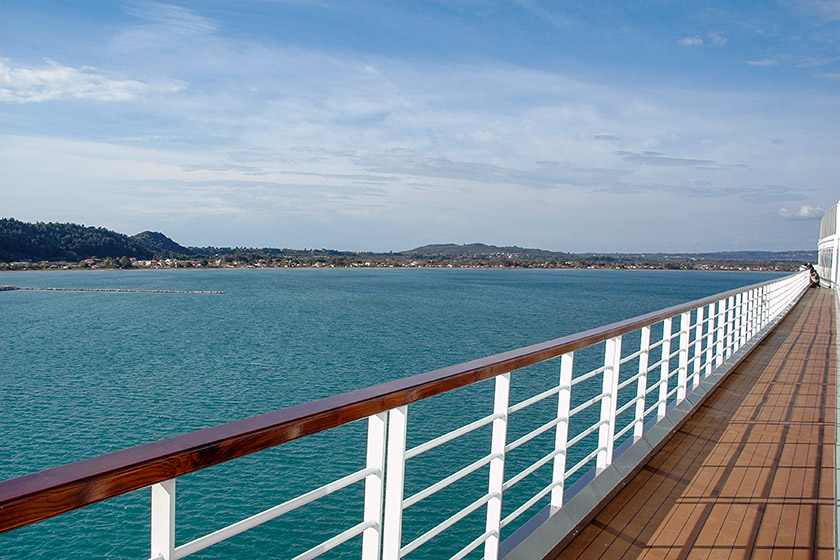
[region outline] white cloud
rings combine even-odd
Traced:
[[[690,47],[696,47],[704,45],[704,40],[699,37],[695,36],[693,37],[687,37],[680,39],[679,44],[683,46]]]
[[[724,36],[722,32],[711,32],[707,35],[714,46],[724,46],[728,40]]]
[[[766,58],[768,59],[756,60],[752,60],[745,62],[748,64],[754,66],[765,67],[769,67],[778,66],[779,64],[778,60]]]
[[[814,207],[807,205],[802,205],[799,210],[790,210],[786,208],[781,208],[778,213],[783,219],[798,220],[816,220],[821,218],[825,212],[821,207]]]
[[[215,31],[216,26],[206,19],[185,8],[169,4],[154,2],[133,2],[127,6],[126,11],[130,14],[141,19],[166,27],[181,35],[187,35]]]
[[[0,102],[24,103],[31,102],[43,102],[69,98],[76,99],[90,99],[100,101],[128,101],[150,93],[174,93],[184,88],[183,84],[174,82],[158,84],[150,84],[135,80],[112,79],[90,67],[75,68],[61,65],[47,58],[45,65],[39,68],[31,68],[13,67],[8,59],[0,59]]]
[[[143,22],[129,28],[115,38],[114,43],[118,51],[131,52],[139,49],[152,48],[167,48],[171,45],[188,40],[193,42],[196,38],[213,35],[217,29],[216,25],[209,20],[186,8],[162,3],[150,2],[134,2],[127,5],[126,12]]]

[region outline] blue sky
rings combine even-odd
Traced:
[[[430,243],[487,243],[572,251],[653,252],[810,249],[815,247],[820,215],[840,199],[840,1],[691,2],[666,0],[629,2],[445,1],[423,2],[269,0],[154,2],[4,0],[0,9],[0,216],[30,221],[61,221],[108,227],[121,232],[162,231],[182,244],[399,251]]]

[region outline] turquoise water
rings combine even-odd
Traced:
[[[438,270],[329,270],[199,270],[0,273],[0,284],[36,287],[116,288],[225,291],[224,295],[21,291],[0,292],[4,334],[0,342],[0,480],[92,456],[531,344],[777,276],[769,273],[632,271]],[[178,479],[178,545],[362,467],[365,426],[360,423]],[[148,489],[1,536],[2,556],[56,558],[143,558],[148,556]],[[359,488],[353,486],[333,499],[218,545],[190,558],[289,557],[360,521]],[[487,383],[439,398],[433,414],[423,402],[409,409],[414,444],[488,413],[486,399],[493,387]],[[480,478],[463,482],[408,511],[405,542],[455,511],[443,512],[448,503],[471,502],[470,493],[487,482]],[[451,472],[486,453],[486,431],[457,443],[467,458],[454,469],[441,455],[424,456],[409,464],[408,493],[422,488],[425,474]],[[411,558],[448,557],[473,537],[469,518],[464,526],[418,550]],[[556,367],[549,365],[519,376],[512,393],[522,397],[545,376],[556,376]],[[358,538],[324,557],[357,557]]]

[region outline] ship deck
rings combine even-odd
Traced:
[[[811,289],[771,334],[732,372],[694,415],[580,533],[555,558],[834,558],[834,474],[836,406],[835,307],[832,290]]]

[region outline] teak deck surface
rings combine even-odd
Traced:
[[[834,558],[835,329],[833,293],[828,289],[810,289],[788,317],[731,373],[675,435],[570,544],[556,558],[797,558]]]

